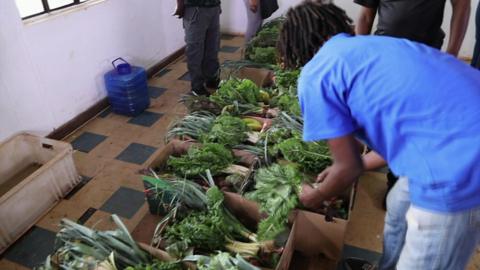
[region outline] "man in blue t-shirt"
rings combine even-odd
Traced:
[[[289,11],[280,35],[279,52],[286,67],[303,67],[299,82],[299,98],[304,120],[304,140],[309,141],[327,140],[335,162],[330,168],[319,175],[321,182],[316,188],[305,185],[300,199],[306,207],[316,208],[325,200],[339,194],[353,183],[363,171],[363,164],[357,148],[356,138],[360,139],[380,154],[401,177],[389,195],[384,238],[384,252],[379,269],[464,269],[480,238],[480,167],[477,163],[480,159],[480,72],[451,56],[422,44],[390,37],[372,36],[354,36],[350,21],[344,11],[334,5],[308,1]]]

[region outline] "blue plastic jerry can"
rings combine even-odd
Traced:
[[[148,91],[147,76],[145,68],[130,65],[128,62],[121,58],[117,58],[112,63],[114,69],[105,74],[104,77],[110,105],[113,112],[119,114],[129,116],[135,116],[141,113],[150,106],[150,100]],[[121,64],[116,65],[117,61],[122,61]]]

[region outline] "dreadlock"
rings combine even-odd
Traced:
[[[333,4],[318,0],[308,0],[287,12],[285,21],[282,27],[277,45],[280,56],[283,61],[286,68],[297,68],[303,66],[310,60],[329,38],[339,33],[346,33],[353,34],[352,20],[346,15],[345,11]]]

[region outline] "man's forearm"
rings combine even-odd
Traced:
[[[453,11],[451,20],[450,31],[450,36],[448,45],[447,52],[455,56],[457,56],[461,47],[462,43],[464,39],[467,28],[470,15],[470,0],[451,0]]]
[[[376,14],[376,10],[377,9],[373,8],[362,7],[362,9],[358,18],[355,31],[357,35],[368,35],[371,33]]]

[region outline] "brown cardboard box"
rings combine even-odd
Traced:
[[[242,67],[237,70],[232,70],[229,72],[225,72],[221,75],[222,79],[227,79],[231,76],[241,79],[247,79],[251,80],[259,87],[267,87],[272,85],[273,81],[273,71],[269,70],[269,69],[249,67]]]

